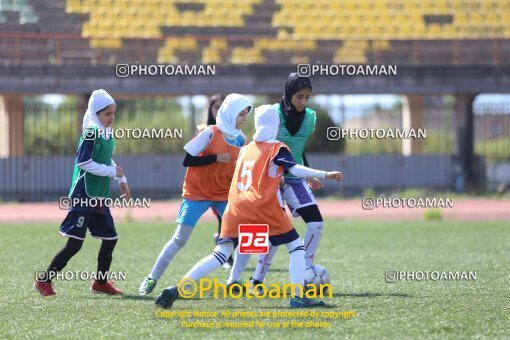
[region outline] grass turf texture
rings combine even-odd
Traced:
[[[65,239],[58,235],[56,225],[0,225],[2,279],[0,283],[0,338],[21,337],[135,337],[146,336],[192,338],[238,338],[244,336],[255,339],[266,338],[312,338],[377,338],[426,337],[443,338],[474,337],[501,338],[510,336],[510,292],[509,285],[510,231],[506,222],[381,222],[335,221],[326,221],[325,232],[316,263],[325,266],[331,275],[334,297],[324,300],[335,307],[324,311],[356,311],[357,317],[349,319],[315,320],[332,323],[329,329],[194,329],[181,329],[179,319],[162,319],[155,316],[154,297],[166,286],[172,284],[197,261],[212,252],[214,224],[200,223],[185,249],[178,254],[150,297],[137,297],[138,286],[151,267],[162,246],[172,234],[175,226],[168,224],[118,224],[119,238],[111,270],[127,272],[127,280],[117,282],[117,286],[125,291],[125,296],[118,297],[90,294],[90,281],[55,282],[56,297],[42,298],[32,288],[35,270],[46,267],[54,254],[64,245]],[[222,299],[214,300],[211,294],[200,300],[177,300],[172,310],[223,311],[290,311],[287,299],[274,300]],[[386,269],[408,270],[477,271],[477,281],[405,281],[394,283],[385,283]],[[88,235],[81,252],[71,260],[65,270],[95,271],[99,242]],[[283,245],[276,256],[266,283],[287,283],[288,255]],[[228,276],[228,270],[220,269],[210,276],[225,280]],[[249,279],[256,261],[252,258],[242,279]],[[288,318],[256,318],[261,322],[287,322]],[[214,321],[254,321],[252,317]],[[304,224],[297,221],[298,231],[304,236]],[[293,319],[304,323],[311,319]]]

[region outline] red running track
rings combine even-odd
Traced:
[[[373,210],[363,210],[360,199],[337,200],[326,199],[317,201],[324,218],[347,220],[404,221],[418,221],[424,219],[425,208],[377,208]],[[472,221],[509,221],[510,226],[510,199],[494,199],[475,198],[471,199],[454,199],[454,208],[441,208],[443,220]],[[50,203],[0,203],[0,224],[15,223],[50,222],[59,224],[65,218],[67,211],[59,209],[58,202]],[[155,222],[162,222],[173,223],[179,210],[181,200],[171,200],[169,201],[151,201],[150,208],[111,208],[112,214],[116,221]],[[211,221],[216,219],[210,211],[205,214],[203,219]]]

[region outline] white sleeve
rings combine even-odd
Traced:
[[[116,173],[116,169],[115,166],[108,166],[104,164],[100,164],[91,160],[91,161],[78,166],[81,169],[97,176],[110,177],[115,177]]]
[[[127,178],[123,175],[124,176],[120,177],[115,176],[114,178],[119,184],[123,183],[127,183]],[[114,168],[115,167],[117,166],[113,159],[111,160],[111,164]]]
[[[320,179],[325,179],[326,173],[326,171],[318,170],[307,167],[297,164],[287,170],[293,175],[297,177],[301,177],[305,178],[312,177],[316,177]]]
[[[212,137],[212,128],[209,126],[198,134],[195,138],[190,141],[183,147],[186,152],[193,156],[197,156],[206,149]]]

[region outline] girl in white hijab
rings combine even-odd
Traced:
[[[290,254],[289,267],[290,280],[294,287],[293,296],[290,300],[290,307],[295,308],[323,306],[324,302],[304,296],[303,289],[305,282],[305,248],[303,242],[284,211],[280,207],[280,203],[277,197],[280,179],[285,170],[297,176],[302,177],[314,176],[339,181],[343,175],[337,171],[328,172],[309,168],[296,163],[287,145],[275,140],[278,129],[279,121],[278,112],[270,107],[264,107],[256,110],[255,115],[255,122],[256,132],[254,136],[254,141],[245,146],[239,156],[228,199],[228,208],[226,209],[217,245],[212,253],[198,262],[178,281],[178,285],[183,283],[187,279],[197,282],[221,266],[238,246],[240,239],[238,225],[243,224],[266,224],[268,228],[268,239],[270,245],[278,246],[285,244]],[[165,308],[170,308],[179,297],[181,292],[188,287],[168,286],[156,299],[156,305]],[[229,279],[230,286],[226,290],[239,293],[243,286],[240,282]],[[235,259],[236,263],[240,254],[238,253]],[[250,255],[242,255],[247,259]]]
[[[209,126],[188,143],[184,147],[186,154],[183,164],[187,169],[183,185],[183,199],[177,220],[177,228],[173,236],[162,249],[156,261],[150,274],[144,279],[139,288],[139,295],[150,294],[177,252],[185,246],[197,222],[204,213],[210,208],[215,209],[221,217],[227,204],[228,194],[235,168],[236,161],[240,150],[247,142],[247,138],[241,131],[252,108],[251,103],[242,95],[233,93],[227,96],[218,111],[216,119],[217,124]]]
[[[52,280],[58,272],[64,268],[68,262],[81,248],[88,230],[92,237],[102,239],[101,245],[98,256],[97,280],[93,281],[89,291],[96,293],[104,293],[112,295],[122,294],[122,291],[115,287],[112,282],[108,280],[108,273],[112,260],[112,254],[118,238],[109,207],[102,204],[104,198],[109,198],[110,178],[114,177],[120,183],[122,196],[129,200],[131,194],[122,167],[116,165],[112,158],[115,147],[115,142],[110,133],[112,124],[114,120],[116,107],[114,99],[103,89],[93,92],[89,100],[88,107],[83,121],[84,133],[81,137],[76,156],[71,188],[67,199],[60,203],[67,202],[68,213],[60,228],[61,235],[68,238],[66,245],[55,256],[48,267],[47,271],[40,276],[34,284],[34,288],[43,296],[55,295],[52,285]]]
[[[272,105],[264,105],[256,108],[255,112],[255,123],[256,131],[253,137],[254,142],[259,143],[281,143],[276,139],[281,127],[281,123],[278,111],[278,104]],[[287,172],[299,178],[304,178],[317,177],[322,179],[329,178],[337,180],[341,180],[343,176],[340,172],[326,172],[309,168],[300,164],[294,159],[287,146],[281,149],[277,156],[274,159],[274,164],[269,168],[272,169],[276,166],[283,166]],[[235,259],[228,282],[229,284],[233,284],[239,281],[240,277],[248,262],[250,255],[242,254],[237,253]],[[284,205],[281,193],[282,189],[277,192],[278,200],[283,209]],[[271,244],[269,247],[269,253],[275,253],[278,245]],[[257,267],[263,259],[269,255],[263,255],[258,259]],[[255,285],[263,282],[259,281],[256,282],[252,276],[251,283]]]
[[[280,122],[275,139],[285,144],[289,147],[294,158],[298,165],[309,166],[305,154],[305,149],[309,136],[314,133],[316,122],[316,113],[307,106],[309,99],[312,94],[312,83],[310,78],[299,76],[295,73],[291,73],[288,78],[283,96],[277,104],[261,106],[277,117]],[[300,216],[306,224],[307,228],[304,238],[304,242],[306,246],[306,267],[311,266],[315,259],[323,232],[324,222],[312,191],[319,189],[324,185],[317,176],[298,176],[290,172],[283,175],[283,182],[279,191],[283,201],[287,203],[291,214],[295,217]],[[252,279],[254,285],[263,282],[278,248],[270,246],[268,254],[259,255]],[[232,269],[231,277],[236,278],[244,268],[243,262],[236,260]]]
[[[104,89],[94,90],[89,100],[88,107],[84,116],[83,120],[82,129],[96,129],[100,131],[100,135],[105,139],[110,139],[112,129],[111,124],[113,122],[113,118],[111,122],[105,118],[102,118],[108,126],[107,127],[99,120],[99,116],[98,112],[112,105],[116,105],[114,100]]]

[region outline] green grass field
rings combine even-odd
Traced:
[[[175,225],[139,223],[117,224],[120,239],[114,254],[112,270],[127,272],[127,280],[116,283],[126,293],[121,298],[90,294],[88,281],[55,282],[56,297],[42,298],[32,288],[35,269],[45,269],[55,252],[64,245],[65,239],[58,235],[58,225],[0,225],[2,279],[0,283],[0,338],[23,337],[84,337],[88,338],[105,337],[139,338],[149,336],[173,338],[269,338],[464,338],[469,337],[510,338],[510,230],[507,222],[387,222],[326,221],[325,233],[316,263],[324,265],[331,274],[334,294],[333,299],[325,299],[333,308],[326,311],[356,311],[357,316],[349,319],[318,320],[332,324],[328,329],[293,328],[279,329],[184,329],[177,318],[164,319],[155,317],[154,295],[142,298],[137,296],[137,287],[150,269],[161,248],[173,232]],[[172,284],[197,261],[212,251],[215,225],[201,223],[186,248],[178,254],[156,288],[157,294],[166,286]],[[217,299],[207,296],[200,300],[178,300],[171,310],[225,311],[290,311],[287,300]],[[387,284],[384,273],[388,269],[415,271],[477,271],[477,281],[404,281]],[[71,260],[66,270],[95,270],[99,241],[88,237],[80,253]],[[287,283],[288,253],[281,247],[268,277],[268,283]],[[228,276],[228,270],[220,269],[212,275],[224,281]],[[260,322],[285,322],[291,319],[256,318]],[[244,278],[248,279],[255,264],[253,257]],[[221,319],[215,321],[254,321],[250,319]],[[298,231],[303,235],[303,224],[298,222]],[[293,319],[304,323],[313,319]]]

